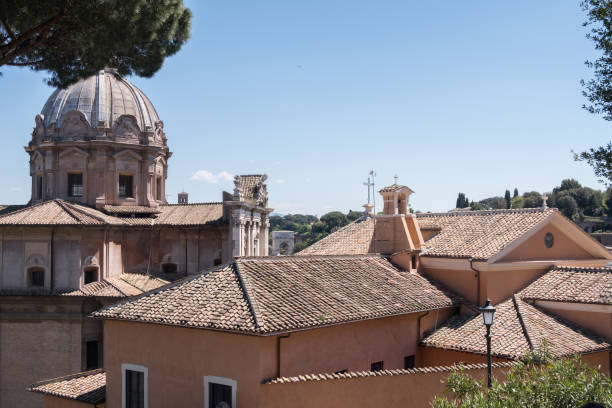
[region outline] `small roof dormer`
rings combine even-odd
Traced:
[[[415,192],[409,188],[409,187],[395,183],[378,191],[382,195],[384,202],[383,214],[387,215],[404,214],[408,214],[408,206],[409,196]]]

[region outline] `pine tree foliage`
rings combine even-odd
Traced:
[[[47,81],[49,85],[63,87],[94,74],[102,68],[114,68],[122,75],[134,75],[150,77],[161,68],[165,58],[178,52],[189,37],[191,16],[190,10],[184,6],[181,0],[4,0],[0,4],[0,66],[25,66],[37,71],[47,71],[52,75]]]

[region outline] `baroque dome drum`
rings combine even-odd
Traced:
[[[105,69],[62,90],[56,89],[45,104],[40,114],[35,116],[35,126],[31,140],[25,150],[30,155],[30,174],[32,178],[31,204],[58,198],[101,208],[112,206],[145,207],[156,207],[167,202],[165,196],[165,183],[167,176],[167,162],[172,154],[168,149],[162,122],[151,102],[142,91],[111,69]]]
[[[163,124],[160,120],[154,107],[148,98],[142,91],[111,69],[104,69],[96,75],[80,81],[64,89],[58,89],[49,97],[40,114],[36,116],[36,127],[31,140],[35,143],[47,140],[54,141],[64,141],[102,139],[110,139],[127,143],[152,144],[165,144],[165,136],[163,132]]]

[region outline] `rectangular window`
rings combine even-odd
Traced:
[[[124,198],[129,198],[133,197],[133,175],[119,175],[119,197]]]
[[[380,371],[384,369],[384,362],[382,361],[378,361],[380,362],[375,362],[371,364],[371,371]]]
[[[122,389],[123,399],[122,408],[148,408],[148,385],[147,383],[148,371],[146,367],[129,364],[122,364],[122,379],[123,385]]]
[[[162,188],[161,177],[157,177],[156,180],[156,199],[159,201],[163,200],[162,199]]]
[[[98,281],[98,268],[96,267],[90,267],[84,270],[84,284],[87,284]]]
[[[83,180],[83,173],[74,173],[72,174],[68,174],[68,197],[82,197],[84,193]]]
[[[218,404],[223,402],[227,404],[228,407],[232,408],[236,408],[236,391],[237,385],[236,381],[231,379],[213,376],[204,376],[205,402],[205,408],[216,408]]]
[[[412,255],[411,260],[411,269],[417,269],[417,260],[415,255]]]
[[[415,356],[413,355],[409,355],[411,356],[405,356],[404,359],[404,369],[410,369],[414,368],[415,364]]]
[[[43,197],[43,177],[41,176],[37,176],[37,197],[38,199],[42,199]]]
[[[86,370],[90,370],[94,369],[99,368],[99,341],[86,341]]]
[[[30,287],[44,287],[44,270],[41,268],[30,268],[28,271],[28,283]]]

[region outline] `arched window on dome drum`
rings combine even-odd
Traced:
[[[133,175],[119,175],[119,197],[124,198],[133,198]]]
[[[44,287],[44,278],[45,273],[44,268],[38,267],[31,267],[27,269],[27,281],[28,287]]]
[[[161,201],[162,199],[162,181],[161,177],[156,177],[156,200]]]
[[[99,267],[97,266],[89,266],[85,268],[84,269],[84,284],[92,283],[93,282],[97,282],[99,279]]]

